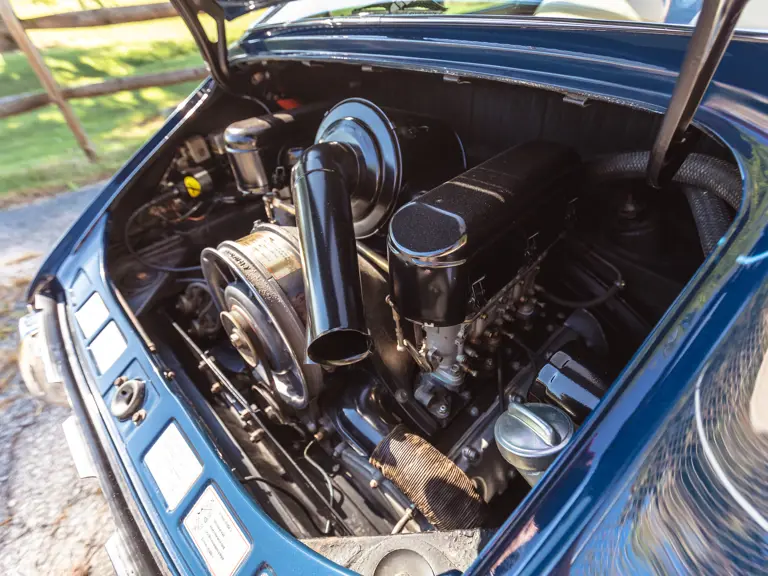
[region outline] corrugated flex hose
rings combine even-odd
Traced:
[[[742,194],[742,181],[740,173],[736,167],[722,160],[702,154],[690,154],[672,180],[675,184],[682,185],[691,207],[705,255],[709,254],[726,231],[731,221],[726,205],[738,211],[741,202]],[[588,177],[594,182],[599,182],[617,179],[641,179],[645,177],[650,155],[648,151],[622,153],[598,158],[587,166]]]
[[[433,526],[441,531],[480,527],[486,513],[485,503],[470,479],[457,465],[424,439],[407,431],[403,425],[398,425],[377,445],[370,458],[370,463],[399,488]]]

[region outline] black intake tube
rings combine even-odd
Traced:
[[[359,165],[357,155],[351,147],[337,142],[324,142],[308,147],[292,171],[291,186],[293,192],[300,243],[307,309],[307,356],[314,363],[336,367],[351,364],[367,357],[371,350],[372,340],[366,326],[351,203],[351,196],[359,181]]]

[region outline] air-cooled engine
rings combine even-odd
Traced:
[[[586,311],[552,313],[537,292],[537,276],[550,251],[563,242],[576,219],[582,165],[577,153],[563,145],[537,141],[513,147],[467,170],[462,142],[450,127],[433,119],[381,108],[363,99],[348,99],[326,110],[319,106],[233,123],[222,136],[240,193],[263,197],[269,221],[257,221],[249,235],[203,250],[202,267],[223,329],[253,381],[251,389],[272,420],[306,431],[348,470],[349,480],[380,513],[415,530],[481,527],[488,514],[487,502],[504,493],[515,474],[533,482],[567,442],[576,423],[603,393],[600,378],[581,361],[602,346],[600,324]],[[314,143],[302,143],[299,135],[318,123]],[[289,151],[283,164],[271,162],[275,148]],[[537,392],[545,402],[526,403],[524,399]]]

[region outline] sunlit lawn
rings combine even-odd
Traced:
[[[171,87],[147,89],[95,98],[72,100],[71,104],[100,156],[97,163],[90,163],[80,150],[57,108],[49,106],[31,112],[0,120],[0,205],[9,198],[76,186],[105,177],[114,172],[159,127],[168,111],[193,90],[196,82]],[[62,30],[29,30],[29,36],[42,51],[47,64],[60,84],[66,86],[96,82],[115,77],[169,71],[203,64],[190,34],[179,18],[167,19],[103,27]],[[40,85],[23,55],[17,52],[0,54],[0,97],[41,90]],[[19,18],[29,18],[75,10],[100,8],[97,0],[11,0]],[[257,16],[255,12],[228,24],[228,40],[236,40]],[[445,3],[449,11],[458,13],[484,7],[483,3],[450,1]],[[104,7],[152,2],[157,0],[100,0]]]
[[[83,156],[57,108],[52,106],[0,120],[0,198],[76,186],[105,176],[113,172],[159,127],[168,111],[193,90],[197,83],[193,82],[164,88],[150,88],[95,98],[71,100],[71,104],[98,152],[99,162],[91,163]],[[203,64],[191,36],[179,18],[96,28],[29,31],[32,41],[43,50],[45,60],[59,83],[64,86],[95,82],[115,77],[175,70]],[[0,97],[41,90],[40,85],[23,55],[12,52],[0,55]],[[13,5],[21,18],[81,9],[80,1],[57,0],[48,6],[16,0]],[[248,21],[235,21],[227,37],[234,40],[245,30]],[[144,3],[148,0],[104,1],[105,6]],[[98,8],[97,4],[84,0],[87,8]]]

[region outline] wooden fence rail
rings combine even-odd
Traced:
[[[70,99],[100,96],[127,90],[170,85],[201,79],[207,75],[206,67],[197,67],[162,73],[139,75],[112,79],[99,83],[63,88],[58,85],[43,58],[26,33],[25,29],[71,28],[100,26],[150,20],[177,16],[176,12],[170,3],[141,5],[66,13],[24,20],[17,19],[9,0],[0,0],[0,51],[3,51],[4,42],[21,50],[27,58],[31,67],[39,79],[44,91],[17,95],[0,98],[0,119],[36,109],[52,103],[58,107],[84,153],[92,162],[97,159],[96,153],[76,115],[69,104]]]
[[[102,82],[70,87],[64,87],[60,90],[63,97],[68,100],[106,95],[128,90],[137,90],[142,88],[167,86],[195,80],[200,80],[208,74],[207,68],[201,66],[168,72],[139,75],[111,79]],[[43,91],[9,96],[0,98],[0,119],[40,108],[52,103],[48,94]]]
[[[20,20],[24,29],[51,29],[91,27],[127,23],[174,17],[178,15],[176,11],[170,3],[138,5],[71,12]],[[0,20],[0,52],[17,49],[17,45],[6,26]]]

